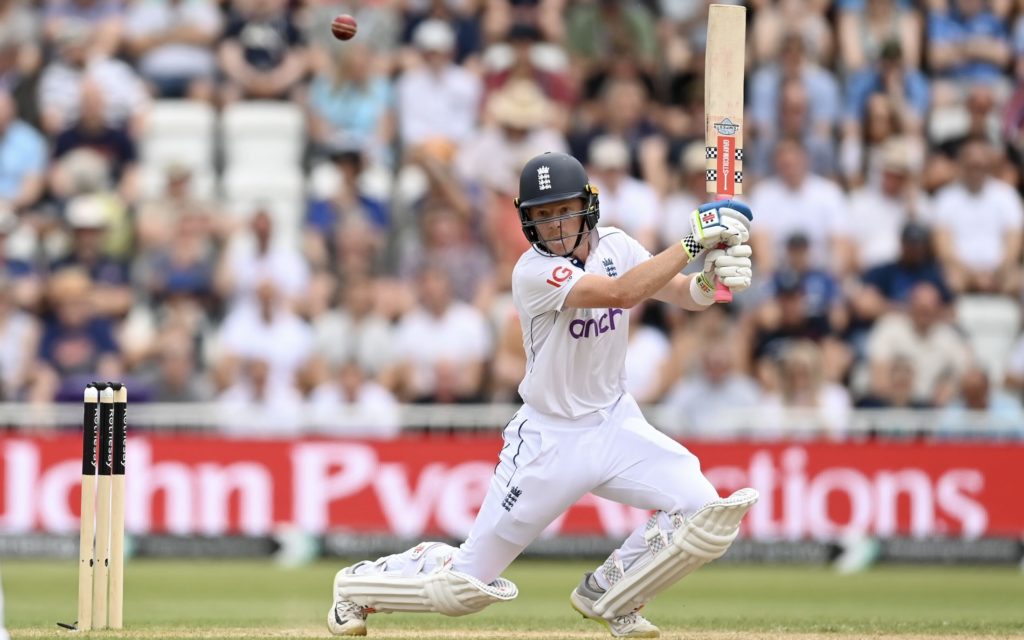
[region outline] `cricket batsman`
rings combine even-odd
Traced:
[[[753,215],[746,205],[731,200],[704,204],[691,214],[689,235],[654,257],[621,229],[597,226],[600,215],[598,192],[575,157],[549,152],[531,159],[522,170],[516,206],[525,236],[533,246],[519,260],[513,272],[513,298],[522,326],[528,370],[518,390],[525,402],[503,430],[504,445],[487,494],[466,541],[458,549],[439,542],[423,542],[408,551],[344,568],[335,577],[327,627],[335,635],[366,635],[366,618],[372,613],[426,611],[458,616],[480,611],[491,603],[515,599],[518,587],[499,575],[554,519],[587,493],[643,509],[654,510],[654,514],[599,566],[586,574],[570,595],[571,606],[584,617],[606,624],[613,637],[658,638],[659,628],[638,613],[643,606],[684,576],[724,554],[737,534],[740,521],[759,496],[753,489],[742,489],[723,499],[702,474],[698,459],[682,445],[650,426],[623,384],[630,308],[651,297],[696,312],[713,305],[716,281],[735,293],[749,288],[752,276],[748,228]],[[703,255],[705,268],[695,275],[682,275],[680,270]]]

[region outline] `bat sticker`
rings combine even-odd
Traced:
[[[736,135],[740,127],[739,124],[732,122],[730,118],[726,117],[723,121],[713,124],[714,127],[720,135],[731,136]]]

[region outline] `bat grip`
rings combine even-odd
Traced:
[[[722,303],[731,302],[733,299],[733,295],[730,289],[720,282],[716,282],[716,288],[714,296],[715,303]]]

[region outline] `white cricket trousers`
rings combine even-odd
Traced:
[[[455,554],[453,568],[488,583],[496,579],[551,522],[587,493],[639,508],[690,514],[719,495],[701,472],[698,459],[682,445],[649,425],[631,395],[625,393],[611,408],[574,421],[545,415],[524,404],[503,431],[504,447],[484,501],[468,537]],[[643,524],[629,536],[617,553],[627,569],[646,549]]]

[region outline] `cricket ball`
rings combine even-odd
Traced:
[[[339,40],[346,41],[355,36],[357,31],[357,22],[353,16],[346,14],[341,14],[334,18],[331,25],[331,31],[334,37]]]

